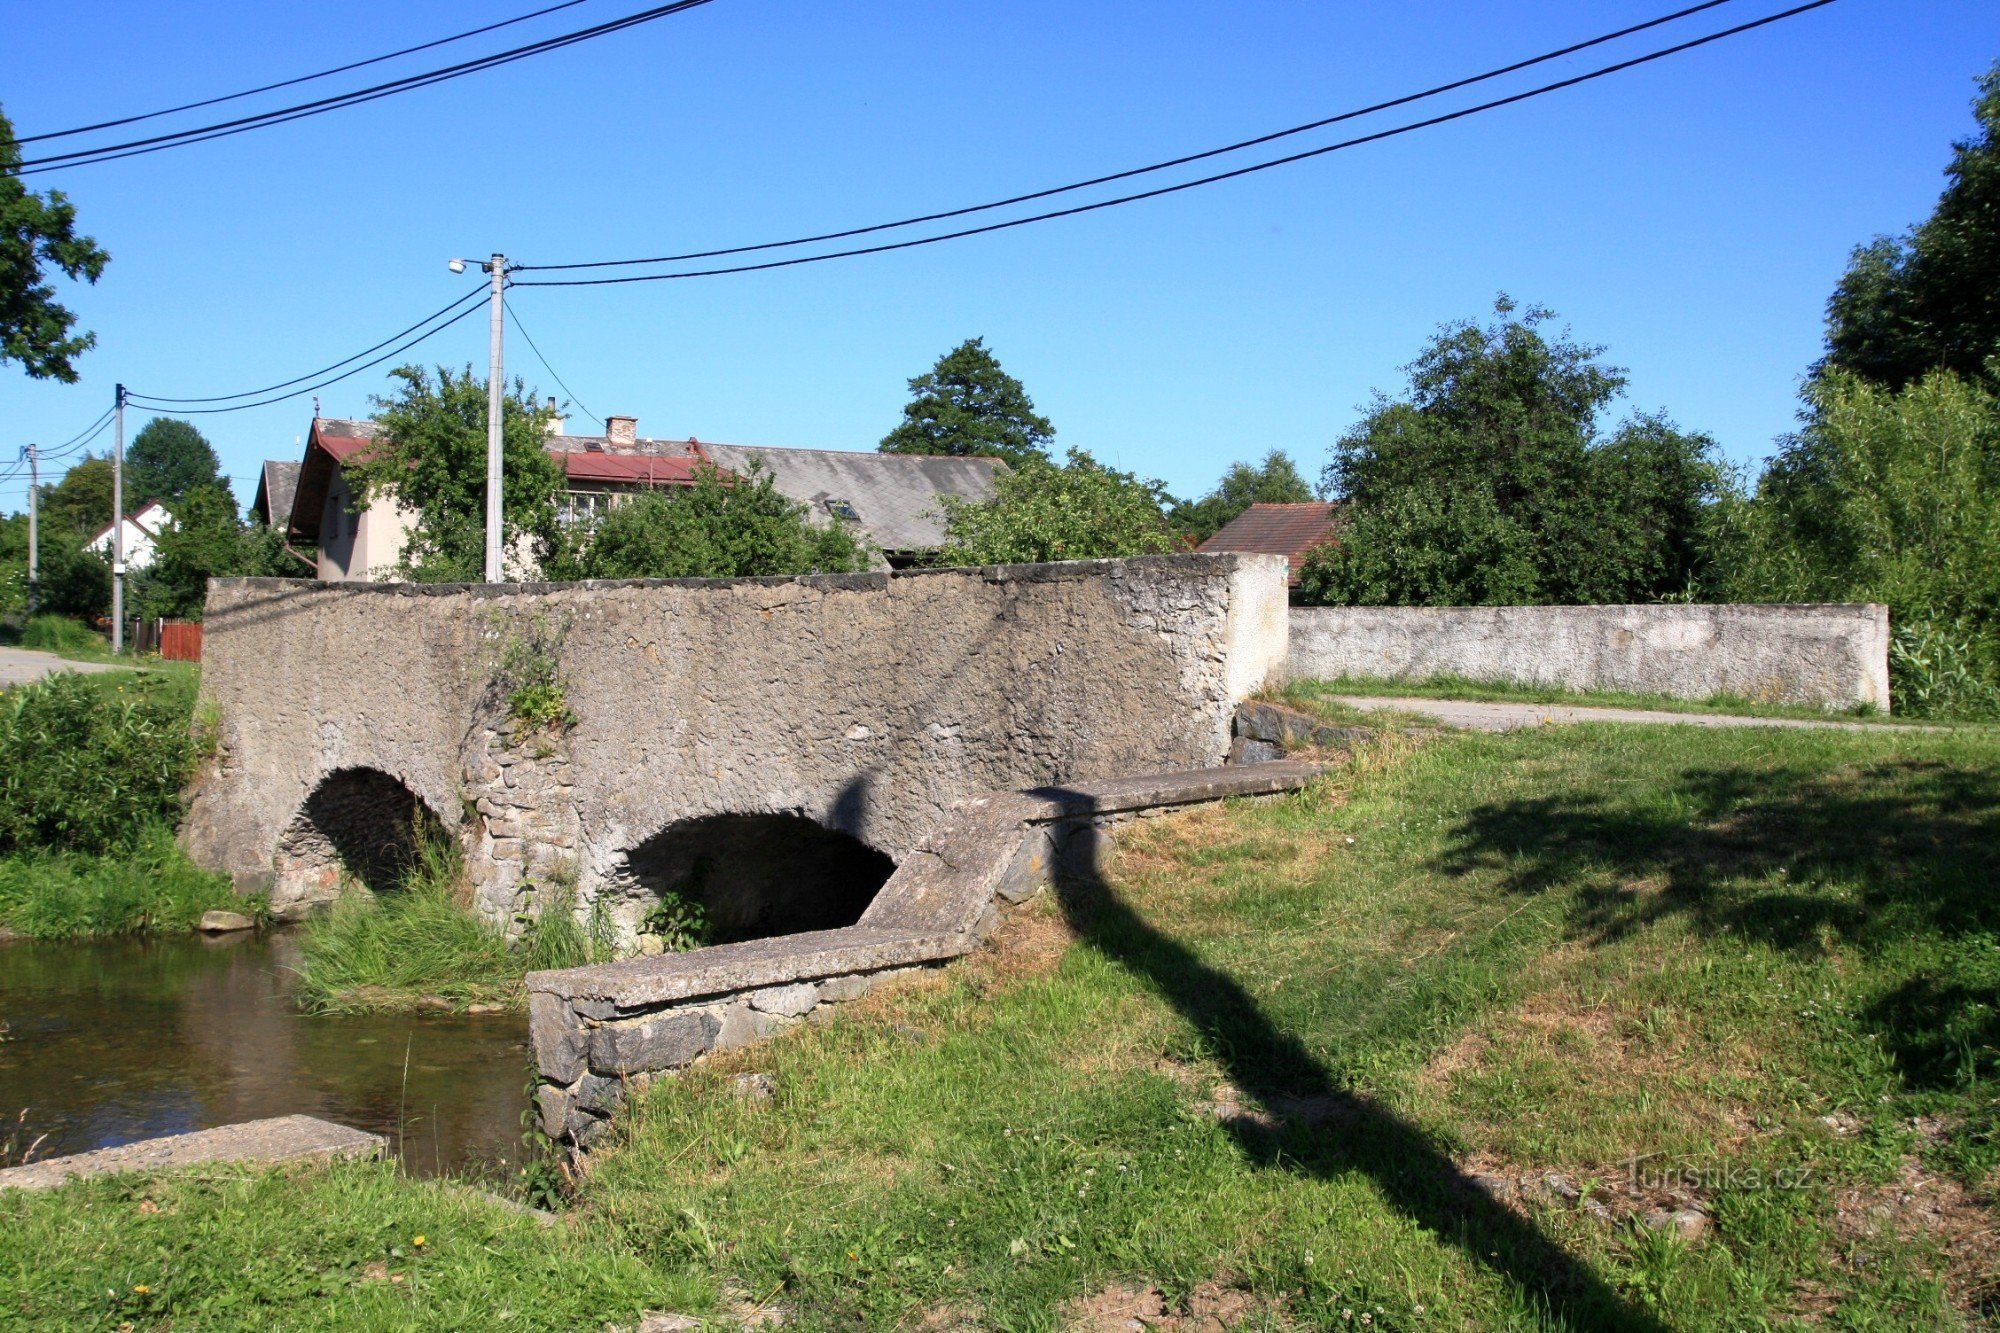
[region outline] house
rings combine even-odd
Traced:
[[[1296,588],[1307,555],[1314,548],[1333,541],[1340,507],[1324,502],[1301,503],[1255,503],[1196,548],[1202,552],[1265,553],[1283,555],[1288,559],[1288,584]]]
[[[249,510],[250,517],[256,522],[265,526],[280,526],[288,522],[302,464],[296,461],[266,460],[262,466],[255,495]]]
[[[776,491],[803,505],[814,522],[850,521],[893,567],[907,566],[943,542],[943,497],[982,502],[993,497],[1001,460],[714,444],[693,439],[664,440],[639,437],[635,416],[611,416],[603,436],[567,436],[556,421],[544,446],[563,463],[567,484],[560,514],[564,522],[587,523],[639,493],[660,488],[691,486],[704,464],[741,477],[757,466],[772,477]],[[399,560],[415,516],[388,495],[358,509],[345,466],[370,448],[380,432],[374,422],[323,418],[313,421],[285,525],[289,541],[301,551],[317,550],[320,579],[383,579]]]
[[[124,563],[129,571],[136,572],[151,567],[157,552],[157,538],[162,529],[173,525],[173,517],[159,501],[151,501],[121,520]],[[114,556],[113,525],[107,525],[86,543],[87,549],[98,552],[108,561]]]

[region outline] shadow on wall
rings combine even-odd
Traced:
[[[1069,872],[1058,891],[1064,914],[1083,940],[1155,990],[1194,1026],[1210,1054],[1223,1064],[1231,1081],[1265,1113],[1239,1116],[1227,1122],[1246,1159],[1263,1168],[1320,1179],[1366,1176],[1391,1208],[1512,1283],[1527,1304],[1546,1311],[1549,1324],[1560,1327],[1650,1333],[1666,1325],[1622,1299],[1587,1266],[1522,1217],[1477,1188],[1438,1143],[1392,1110],[1344,1087],[1299,1038],[1277,1026],[1243,985],[1152,925],[1100,875],[1087,869]]]
[[[423,842],[448,836],[444,822],[397,778],[376,768],[337,769],[319,782],[281,836],[276,855],[273,910],[283,914],[330,900],[339,893],[343,874],[377,893],[400,888]]]
[[[668,892],[704,909],[710,943],[721,944],[749,939],[852,926],[895,870],[892,859],[857,839],[796,814],[720,814],[675,822],[627,853],[611,878],[628,898],[657,902]]]

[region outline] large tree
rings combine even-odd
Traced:
[[[1178,503],[1169,514],[1174,527],[1194,543],[1204,541],[1256,503],[1302,503],[1314,500],[1312,489],[1286,451],[1273,449],[1258,466],[1242,461],[1232,464],[1212,491],[1198,500]]]
[[[1402,398],[1378,397],[1365,419],[1338,442],[1322,487],[1349,508],[1338,543],[1314,552],[1301,578],[1309,599],[1346,604],[1620,603],[1693,593],[1713,574],[1713,502],[1727,493],[1727,479],[1709,437],[1681,432],[1663,417],[1635,417],[1604,438],[1598,420],[1626,383],[1622,372],[1601,362],[1602,349],[1543,332],[1551,312],[1534,308],[1521,313],[1503,296],[1491,324],[1448,324],[1408,368],[1409,383]]]
[[[946,545],[938,554],[936,563],[968,565],[1044,562],[1164,553],[1183,549],[1162,512],[1166,498],[1163,485],[1102,465],[1084,451],[1072,448],[1063,467],[1044,460],[1031,460],[997,480],[995,497],[987,502],[972,502],[951,496],[942,497],[946,520]]]
[[[156,541],[152,564],[134,577],[131,602],[141,616],[200,619],[205,601],[207,581],[214,578],[266,571],[251,567],[257,551],[239,520],[235,499],[226,485],[210,484],[193,486],[177,499],[172,509],[173,523],[163,525]]]
[[[56,484],[45,486],[42,496],[42,522],[63,527],[80,536],[96,534],[110,525],[114,484],[114,469],[109,458],[87,454],[66,472]]]
[[[17,360],[29,376],[73,383],[77,378],[72,359],[95,345],[94,333],[71,333],[77,316],[58,301],[47,271],[58,272],[71,280],[95,283],[110,258],[90,237],[75,234],[75,209],[59,189],[40,194],[28,191],[17,176],[21,155],[9,120],[0,113],[0,364]]]
[[[692,487],[670,487],[643,493],[615,508],[577,538],[575,556],[551,571],[553,576],[572,578],[620,578],[745,577],[857,571],[868,567],[869,553],[848,524],[837,520],[820,527],[809,520],[807,507],[775,491],[773,476],[755,464],[746,477],[727,476],[711,466],[698,466]]]
[[[366,504],[379,494],[392,493],[417,518],[402,554],[399,572],[413,581],[477,582],[483,579],[487,404],[486,382],[467,368],[459,372],[440,365],[434,374],[411,364],[391,372],[403,387],[394,397],[376,399],[375,421],[384,431],[379,445],[346,468]],[[503,398],[503,546],[512,574],[524,575],[523,556],[538,569],[558,555],[561,542],[556,503],[565,486],[564,466],[544,448],[549,411],[519,379]]]
[[[136,434],[126,452],[125,494],[137,501],[157,499],[174,512],[177,502],[197,487],[227,486],[220,476],[220,462],[212,446],[194,425],[174,418],[154,417]]]
[[[2000,66],[1999,62],[1980,81],[1974,108],[1978,134],[1955,144],[1944,191],[1930,217],[1901,238],[1881,237],[1857,250],[1828,307],[1828,369],[1844,370],[1895,390],[1939,369],[1970,377],[1993,374],[1988,363],[2000,353]]]
[[[1056,431],[1047,418],[1039,415],[1021,382],[1005,372],[981,338],[971,338],[941,357],[931,370],[908,381],[912,399],[903,409],[903,420],[880,444],[881,451],[889,453],[1000,457],[1016,468],[1048,458],[1047,447]]]

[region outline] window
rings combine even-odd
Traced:
[[[853,505],[845,499],[839,498],[828,498],[823,501],[824,506],[829,513],[837,518],[852,522],[859,522],[859,514]]]

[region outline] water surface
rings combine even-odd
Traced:
[[[297,941],[283,932],[266,935],[93,942],[14,941],[0,944],[0,1113],[9,1123],[24,1108],[31,1134],[48,1134],[36,1156],[47,1157],[268,1116],[303,1113],[384,1134],[414,1173],[491,1173],[518,1161],[530,1059],[524,1015],[318,1016],[299,1012],[292,995]]]

